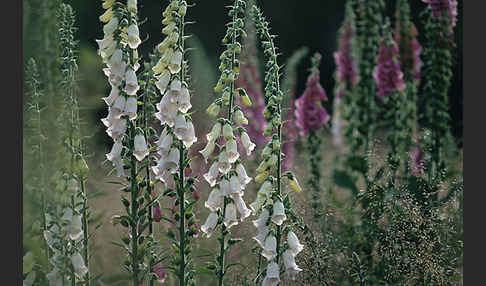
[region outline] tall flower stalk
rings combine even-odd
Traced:
[[[138,286],[146,277],[151,270],[146,264],[144,260],[152,252],[144,231],[150,223],[147,213],[153,202],[149,195],[142,197],[143,179],[139,175],[145,169],[144,165],[138,167],[138,162],[143,160],[149,154],[143,128],[143,118],[137,114],[138,99],[137,94],[140,88],[137,78],[136,72],[140,67],[137,49],[141,42],[138,25],[137,6],[137,0],[128,0],[126,4],[111,0],[105,0],[102,5],[106,12],[100,16],[100,21],[104,23],[104,38],[98,41],[99,47],[99,53],[107,67],[103,71],[108,78],[112,89],[109,96],[103,99],[109,108],[108,117],[101,119],[107,128],[107,133],[114,141],[111,152],[105,156],[115,167],[117,176],[127,178],[122,191],[129,193],[129,199],[123,196],[122,201],[127,215],[118,217],[122,226],[127,228],[128,235],[122,236],[123,248],[128,252],[128,259],[123,262],[124,267],[131,275],[131,279],[134,286]],[[126,175],[124,169],[128,169],[130,174]]]
[[[429,184],[434,185],[445,166],[444,153],[447,142],[451,137],[449,126],[450,117],[449,112],[449,104],[448,91],[451,85],[452,71],[452,54],[454,50],[454,44],[451,40],[457,12],[456,10],[457,2],[453,0],[447,1],[423,1],[429,3],[430,8],[426,9],[422,15],[425,26],[425,35],[426,41],[424,45],[424,80],[421,103],[424,107],[423,125],[430,131],[430,163],[427,169]],[[438,201],[438,195],[437,193],[434,200]]]
[[[332,132],[333,136],[333,142],[343,153],[343,130],[347,129],[349,121],[354,115],[351,108],[354,96],[353,91],[359,80],[357,66],[357,47],[355,15],[351,6],[352,2],[347,0],[345,8],[345,18],[339,31],[338,44],[338,49],[333,55],[337,69],[335,74],[336,80],[335,96],[333,106]],[[352,141],[353,133],[348,133],[348,142]]]
[[[324,209],[322,203],[321,174],[321,156],[322,138],[319,129],[330,120],[330,116],[322,105],[322,101],[327,101],[326,93],[320,84],[320,75],[319,68],[321,60],[321,54],[315,53],[311,60],[312,64],[309,77],[307,79],[306,88],[302,96],[297,99],[295,103],[296,107],[295,116],[296,114],[296,124],[299,129],[301,136],[307,136],[307,144],[310,166],[309,170],[311,175],[309,179],[308,184],[312,191],[311,205],[313,213],[313,218],[314,222],[323,225],[322,221],[324,213]]]
[[[237,58],[241,51],[240,38],[246,36],[244,29],[244,19],[246,2],[242,0],[235,0],[228,13],[231,20],[227,25],[227,31],[222,41],[226,48],[220,56],[221,62],[220,67],[221,75],[214,89],[216,93],[221,93],[221,97],[215,100],[207,109],[208,114],[214,117],[218,117],[215,124],[207,135],[207,146],[200,152],[206,161],[210,158],[217,145],[219,153],[214,159],[208,171],[204,176],[209,185],[213,188],[205,205],[211,212],[201,229],[206,237],[210,237],[218,226],[220,226],[220,235],[218,239],[220,247],[213,270],[218,279],[218,286],[224,285],[224,278],[231,264],[226,261],[226,255],[230,247],[242,239],[231,238],[230,228],[241,222],[251,214],[243,199],[245,187],[252,179],[247,174],[238,150],[238,145],[241,144],[247,156],[250,156],[255,147],[243,125],[248,125],[248,121],[241,107],[236,103],[238,98],[243,105],[250,106],[251,102],[244,88],[237,88],[235,83],[240,73],[240,64]],[[226,114],[219,116],[224,107]],[[241,139],[236,141],[235,131]],[[238,222],[237,211],[241,215]]]
[[[88,225],[89,213],[87,203],[87,196],[85,184],[89,170],[83,154],[83,150],[78,98],[77,97],[77,81],[76,76],[78,68],[77,65],[77,45],[74,39],[74,34],[77,28],[74,26],[75,22],[75,15],[70,5],[62,3],[58,10],[58,21],[60,46],[60,66],[62,78],[61,85],[63,89],[64,99],[64,105],[63,112],[60,117],[65,125],[63,129],[62,137],[66,152],[70,157],[69,164],[66,168],[65,174],[69,179],[73,179],[77,181],[78,185],[77,192],[72,194],[71,203],[68,208],[70,212],[68,216],[75,224],[82,223],[76,227],[81,227],[83,234],[80,244],[73,237],[70,243],[75,251],[77,263],[83,265],[83,275],[72,273],[72,282],[74,286],[76,276],[81,276],[87,285],[90,285],[89,266],[89,248]],[[73,265],[72,271],[76,272],[77,265]],[[84,255],[77,254],[76,251],[82,252]]]
[[[274,36],[269,33],[269,24],[258,7],[253,5],[252,10],[258,33],[266,59],[265,90],[265,98],[266,106],[264,114],[268,124],[263,135],[271,135],[272,139],[265,147],[262,153],[263,159],[257,170],[256,182],[262,184],[258,192],[257,200],[251,204],[252,211],[261,217],[253,222],[259,233],[254,238],[263,250],[262,254],[267,261],[266,275],[261,285],[278,285],[280,281],[280,263],[283,259],[286,274],[293,278],[302,270],[295,264],[295,257],[303,248],[292,229],[293,225],[296,221],[296,217],[292,210],[290,197],[288,193],[283,192],[282,179],[287,176],[291,189],[297,192],[302,191],[295,177],[291,172],[281,173],[282,161],[284,154],[282,154],[282,124],[281,117],[282,109],[281,105],[283,94],[280,87],[279,79],[280,75],[277,60],[277,51],[273,41]],[[283,241],[284,235],[287,237],[287,241]],[[286,223],[288,215],[290,223]],[[256,280],[257,284],[260,274]]]
[[[189,110],[192,106],[190,101],[189,82],[187,68],[185,40],[188,36],[185,33],[185,27],[188,23],[185,20],[188,5],[186,1],[172,0],[163,12],[162,33],[167,36],[157,47],[160,57],[157,63],[152,69],[157,80],[155,85],[162,96],[160,101],[156,106],[158,111],[155,115],[164,128],[157,143],[157,147],[159,158],[156,166],[152,167],[157,179],[163,182],[167,186],[164,195],[175,198],[172,213],[172,219],[174,230],[169,230],[168,235],[172,243],[172,247],[176,252],[170,269],[178,276],[180,286],[194,285],[193,276],[190,239],[197,233],[192,207],[197,200],[194,178],[187,176],[190,172],[189,161],[189,150],[197,140]],[[192,199],[187,195],[193,193]]]

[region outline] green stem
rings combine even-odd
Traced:
[[[132,242],[132,248],[131,259],[133,274],[133,286],[139,286],[138,271],[139,273],[138,264],[138,229],[137,229],[139,221],[138,220],[137,196],[137,177],[136,173],[137,167],[136,159],[132,152],[131,157],[131,176],[130,180],[131,184],[131,212],[132,220],[131,224]],[[133,153],[134,147],[134,142],[135,132],[133,123],[129,121],[130,129],[130,149]]]
[[[86,286],[90,286],[89,262],[89,258],[88,231],[88,222],[87,201],[87,194],[85,188],[84,179],[82,176],[80,182],[81,187],[81,191],[83,195],[83,230],[84,252],[84,256],[85,264],[88,270],[88,271],[85,276],[86,284]]]
[[[221,231],[220,242],[220,247],[219,264],[220,268],[218,274],[218,285],[221,286],[223,285],[223,280],[225,273],[224,268],[225,270],[225,251],[224,247],[225,243],[225,237],[227,233],[226,227],[224,224],[224,215],[226,211],[227,202],[227,198],[225,196],[223,199],[223,208],[222,215],[223,219]]]

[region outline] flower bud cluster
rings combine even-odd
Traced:
[[[256,146],[251,140],[243,125],[248,125],[248,121],[241,107],[236,104],[237,97],[245,107],[251,105],[249,97],[244,88],[236,88],[235,84],[240,72],[240,63],[237,57],[241,52],[241,45],[237,39],[246,36],[243,19],[246,3],[241,0],[236,0],[229,11],[229,15],[233,19],[228,25],[227,32],[221,43],[226,46],[220,57],[221,62],[220,67],[221,75],[214,90],[222,95],[212,103],[207,110],[208,114],[217,118],[221,112],[222,107],[228,107],[227,118],[220,116],[206,137],[207,143],[204,149],[200,152],[206,161],[213,158],[210,168],[204,176],[209,185],[213,188],[205,205],[211,212],[201,229],[209,238],[219,223],[224,223],[224,229],[228,229],[242,221],[251,214],[243,199],[245,187],[252,179],[247,174],[244,166],[241,161],[238,146],[239,144],[249,157]],[[219,152],[217,156],[211,157],[217,147]],[[238,213],[240,217],[236,218]]]
[[[111,91],[109,95],[103,99],[108,107],[108,116],[101,120],[107,129],[106,133],[115,141],[109,154],[106,154],[107,159],[111,161],[116,170],[117,176],[124,176],[122,156],[123,146],[123,139],[127,129],[128,121],[134,121],[137,117],[137,93],[140,88],[138,82],[136,72],[140,66],[138,62],[138,54],[137,49],[141,42],[137,21],[137,1],[129,0],[126,6],[116,1],[110,0],[105,0],[102,5],[106,10],[104,14],[100,16],[100,21],[106,23],[103,28],[104,36],[103,40],[97,40],[99,47],[98,52],[107,67],[103,69],[104,73],[108,78],[111,87]],[[140,162],[148,153],[144,136],[139,131],[134,143],[135,147],[134,154]]]
[[[296,192],[301,192],[302,190],[293,174],[288,172],[281,176],[282,153],[281,114],[281,106],[282,94],[279,82],[279,67],[277,63],[277,55],[273,40],[274,36],[270,35],[268,23],[257,6],[253,6],[252,11],[255,21],[257,30],[267,59],[265,80],[266,84],[265,91],[266,106],[264,115],[269,123],[265,131],[265,135],[271,134],[272,138],[266,145],[261,154],[263,160],[256,170],[257,174],[255,181],[262,184],[258,192],[257,199],[250,206],[254,214],[259,215],[259,219],[252,222],[257,229],[257,234],[254,239],[262,249],[261,254],[268,260],[266,275],[262,285],[276,285],[280,282],[279,271],[280,258],[282,256],[286,274],[293,278],[302,270],[295,264],[295,256],[301,251],[303,247],[289,225],[285,225],[289,215],[295,216],[292,211],[289,196],[282,193],[281,186],[282,177],[288,178],[290,188]],[[282,243],[282,239],[285,234],[288,241]],[[271,173],[275,173],[275,177],[271,175]]]

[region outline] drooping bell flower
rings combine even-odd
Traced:
[[[317,130],[330,120],[330,116],[321,103],[321,101],[327,101],[327,97],[325,92],[319,82],[320,79],[318,69],[316,72],[310,75],[307,81],[307,87],[304,92],[304,94],[295,101],[296,111],[295,109],[296,125],[299,129],[300,136],[305,136],[311,131]]]
[[[377,59],[378,63],[374,71],[373,76],[377,85],[377,93],[378,97],[383,98],[391,95],[395,91],[403,91],[406,87],[401,69],[399,58],[399,50],[397,45],[390,36],[382,40],[379,47],[379,53]]]

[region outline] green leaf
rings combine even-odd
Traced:
[[[365,174],[367,170],[367,163],[364,157],[356,155],[353,155],[348,157],[345,163],[346,166],[355,171]]]
[[[352,177],[345,172],[343,171],[338,170],[334,170],[333,175],[333,182],[340,187],[348,189],[355,195],[359,194],[358,193],[358,190]]]

